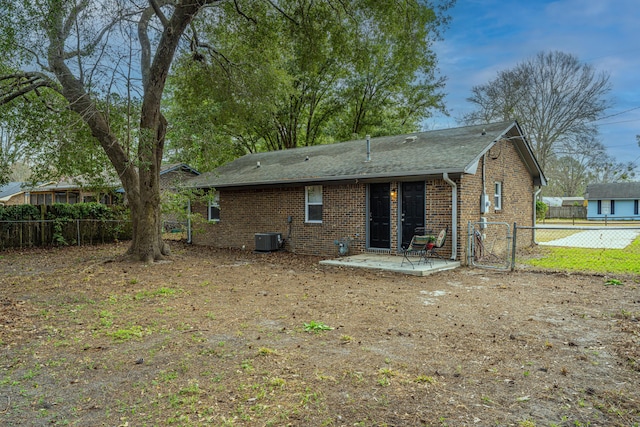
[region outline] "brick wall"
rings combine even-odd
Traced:
[[[463,175],[459,187],[459,236],[467,236],[468,221],[477,222],[482,217],[486,217],[488,222],[506,222],[512,227],[515,221],[518,225],[533,226],[533,180],[526,168],[512,142],[504,140],[497,143],[481,160],[475,175]],[[480,196],[482,192],[482,167],[484,162],[485,168],[485,191],[491,202],[490,208],[486,214],[480,214]],[[502,209],[496,211],[494,203],[494,185],[495,181],[502,182]],[[517,239],[518,247],[528,246],[532,243],[531,232],[520,230]],[[466,239],[459,239],[462,244],[459,248],[460,260],[466,263]]]
[[[250,250],[255,249],[255,234],[263,232],[280,232],[285,240],[285,249],[295,253],[318,255],[337,255],[338,248],[333,241],[349,237],[356,239],[352,243],[352,253],[362,252],[365,246],[366,194],[366,187],[361,184],[323,186],[323,223],[305,223],[305,186],[231,191],[227,190],[220,191],[220,222],[196,226],[193,236],[193,243],[211,245],[217,247],[244,248]],[[207,218],[206,205],[195,205],[192,210]],[[288,222],[289,215],[293,221]]]
[[[296,253],[327,256],[334,256],[339,253],[335,241],[347,238],[352,238],[350,253],[363,253],[366,249],[366,230],[368,218],[366,210],[366,184],[323,185],[323,223],[305,223],[305,186],[295,187],[243,190],[221,190],[220,195],[220,222],[194,225],[193,242],[197,244],[210,245],[217,247],[255,249],[255,234],[265,232],[280,232],[285,240],[285,249]],[[426,224],[436,233],[451,222],[451,188],[444,180],[426,181]],[[397,198],[391,202],[392,216],[391,220],[392,250],[398,247],[398,203]],[[207,206],[194,204],[192,210],[207,219]],[[447,257],[451,250],[451,233],[440,253]],[[393,182],[390,187],[397,192],[399,183]],[[289,215],[293,219],[288,223]]]

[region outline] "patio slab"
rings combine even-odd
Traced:
[[[424,263],[416,264],[415,261],[413,266],[405,261],[402,265],[403,257],[400,255],[376,254],[360,254],[340,258],[320,261],[320,264],[338,266],[370,269],[388,271],[418,276],[425,276],[440,271],[454,269],[461,265],[459,261],[434,259],[430,259],[430,263]]]

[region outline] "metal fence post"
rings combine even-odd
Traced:
[[[76,219],[77,237],[78,246],[81,246],[80,237],[80,219]]]
[[[518,223],[514,222],[513,227],[513,231],[512,236],[513,234],[512,247],[512,252],[511,267],[511,271],[515,270],[516,251],[517,245],[517,237],[516,239],[517,233],[517,224]]]

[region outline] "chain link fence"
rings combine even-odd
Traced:
[[[557,270],[575,270],[592,271],[603,267],[606,272],[608,264],[621,263],[617,271],[634,273],[640,264],[640,223],[605,223],[585,225],[555,224],[548,224],[532,226],[520,226],[516,224],[481,222],[469,222],[468,227],[468,264],[476,267],[503,270],[511,270],[541,266]],[[596,258],[601,265],[595,266]]]
[[[532,233],[536,245],[519,251],[512,261],[512,269],[523,269],[540,268],[544,270],[624,274],[640,274],[640,223],[628,222],[608,223],[610,224],[589,222],[589,225],[548,224],[529,227],[514,225],[515,240],[524,232]]]

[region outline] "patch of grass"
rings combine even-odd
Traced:
[[[174,296],[178,291],[178,290],[171,288],[166,287],[162,287],[154,291],[150,291],[146,290],[138,292],[134,297],[135,300],[143,300],[148,298],[155,297],[159,296],[164,297]]]
[[[263,356],[273,355],[276,354],[276,351],[270,348],[262,347],[258,349],[258,355]]]
[[[623,284],[623,282],[617,279],[610,279],[605,282],[605,286],[622,286]]]
[[[304,323],[304,330],[308,332],[312,332],[319,333],[323,331],[328,331],[333,329],[333,328],[327,325],[322,322],[314,321],[313,320],[307,323]]]
[[[141,326],[133,325],[128,328],[121,329],[111,332],[107,332],[107,335],[111,337],[115,341],[120,342],[124,342],[130,340],[134,338],[141,338],[143,335],[143,330]]]
[[[414,382],[428,384],[433,384],[437,383],[436,379],[430,376],[422,375],[420,375],[415,378],[414,377]]]
[[[640,263],[637,262],[640,255],[640,238],[637,238],[632,244],[623,249],[601,249],[579,248],[557,247],[548,247],[540,248],[544,257],[521,260],[522,263],[533,266],[547,269],[616,274],[640,274]]]
[[[113,322],[113,313],[110,312],[106,310],[102,310],[99,314],[100,321],[100,325],[107,328],[112,326]]]

